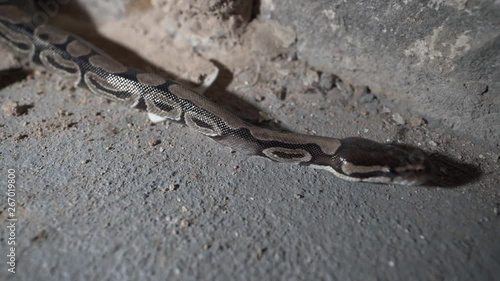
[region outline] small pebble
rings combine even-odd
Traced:
[[[464,83],[465,88],[472,94],[482,95],[487,92],[488,92],[488,85],[486,84],[474,82]]]
[[[178,189],[179,185],[175,184],[170,184],[168,188],[169,191],[174,191]]]
[[[304,198],[304,195],[300,194],[295,194],[294,197],[298,199]]]
[[[326,73],[322,73],[320,77],[319,85],[321,89],[325,90],[329,90],[333,88],[335,83],[335,78],[332,74]]]
[[[260,102],[265,100],[265,96],[264,96],[259,95],[255,96],[255,101]]]
[[[396,123],[400,125],[404,125],[405,123],[405,121],[402,116],[398,113],[394,113],[393,115],[392,113],[392,118]]]
[[[157,145],[161,143],[161,140],[157,139],[153,140],[152,139],[149,143],[150,146],[152,147]]]
[[[70,116],[73,114],[64,110],[59,110],[58,113],[59,116]]]
[[[486,159],[486,158],[483,154],[479,154],[478,157],[481,159]]]
[[[376,99],[376,96],[374,94],[370,93],[366,93],[364,94],[359,98],[359,102],[362,104],[370,103],[371,102]]]
[[[409,121],[412,126],[414,127],[418,127],[426,124],[426,122],[423,118],[416,116],[412,116]]]
[[[434,146],[438,146],[438,142],[437,144],[436,142],[431,140],[431,141],[428,142],[429,145]]]
[[[319,76],[317,72],[311,69],[307,69],[305,74],[303,78],[303,82],[304,86],[311,86],[319,81]]]
[[[384,106],[382,109],[382,113],[390,113],[391,111],[391,109],[387,107]]]
[[[184,219],[182,221],[181,219],[180,226],[181,228],[185,228],[190,226],[190,222],[188,220]]]
[[[269,114],[265,112],[259,111],[258,114],[259,114],[258,118],[258,122],[260,123],[264,122],[268,122],[272,120],[272,118]]]
[[[259,259],[259,261],[267,250],[267,248],[258,248],[257,251],[257,259]]]

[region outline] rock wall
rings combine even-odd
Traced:
[[[295,30],[297,34],[297,47],[299,58],[308,62],[317,69],[337,74],[341,78],[355,85],[366,85],[374,92],[389,97],[398,103],[403,111],[408,110],[421,115],[429,121],[431,125],[453,130],[459,134],[496,149],[500,144],[500,1],[435,0],[431,1],[382,1],[378,0],[342,1],[319,0],[313,1],[287,0],[261,0],[260,17],[273,19]]]

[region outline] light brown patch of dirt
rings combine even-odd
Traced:
[[[38,138],[44,138],[58,131],[68,130],[77,126],[78,122],[75,122],[72,118],[63,116],[59,116],[48,120],[42,120],[34,125],[34,136]]]
[[[2,104],[2,112],[7,116],[18,116],[27,114],[29,109],[33,108],[35,106],[32,104],[25,104],[21,105],[17,102],[11,101],[7,101]]]

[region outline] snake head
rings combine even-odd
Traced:
[[[405,145],[392,143],[384,144],[361,138],[347,138],[341,140],[341,145],[333,160],[333,168],[339,176],[347,180],[381,183],[389,183],[405,185],[419,185],[424,183],[431,178],[433,171],[432,165],[423,151],[417,148]]]

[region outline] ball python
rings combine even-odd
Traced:
[[[118,62],[89,43],[76,36],[50,25],[35,25],[29,15],[12,5],[0,5],[0,41],[31,62],[71,78],[79,85],[84,86],[93,93],[138,109],[145,110],[153,122],[168,120],[180,122],[199,133],[225,145],[248,154],[267,158],[275,162],[295,164],[326,170],[343,179],[353,181],[407,185],[417,185],[425,183],[431,176],[432,166],[425,153],[420,149],[400,144],[388,143],[384,144],[358,137],[336,138],[285,132],[263,128],[249,124],[204,96],[187,87],[158,75],[130,68]]]

